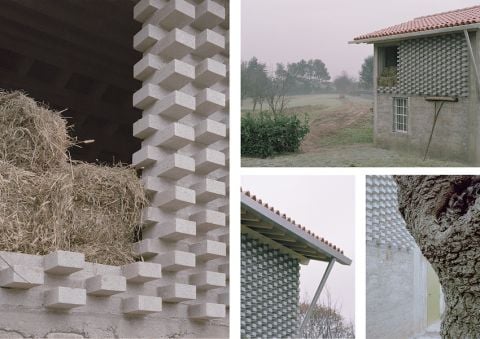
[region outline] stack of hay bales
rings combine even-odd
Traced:
[[[110,167],[70,161],[66,151],[73,143],[68,134],[67,124],[60,114],[40,105],[20,92],[0,92],[0,250],[42,255],[57,249],[84,252],[88,261],[106,264],[118,265],[134,261],[132,244],[138,236],[142,208],[146,205],[147,200],[141,182],[131,168],[122,166]]]

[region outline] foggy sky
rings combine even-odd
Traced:
[[[404,0],[400,1],[360,0],[241,0],[242,4],[241,22],[242,26],[242,60],[247,60],[254,56],[265,62],[270,69],[274,69],[276,62],[295,62],[301,59],[320,59],[326,64],[332,79],[344,70],[356,78],[365,57],[373,54],[373,45],[349,45],[348,41],[359,35],[401,23],[417,17],[445,11],[478,5],[478,0]]]
[[[325,300],[326,290],[330,292],[332,299],[341,309],[341,314],[348,320],[354,322],[355,308],[355,275],[354,242],[355,213],[354,208],[354,176],[304,176],[257,175],[253,176],[249,175],[241,178],[243,189],[252,191],[256,196],[282,212],[315,233],[341,248],[347,257],[352,258],[352,265],[346,266],[335,263],[320,300]],[[300,291],[300,299],[303,300],[308,295],[308,303],[312,300],[327,265],[326,263],[311,260],[307,266],[301,264]]]

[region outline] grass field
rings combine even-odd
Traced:
[[[265,167],[270,166],[293,167],[320,167],[324,166],[335,167],[435,167],[462,167],[466,164],[455,162],[450,162],[439,160],[429,160],[423,161],[419,155],[405,154],[390,150],[383,149],[373,146],[373,99],[348,96],[342,99],[336,94],[322,94],[320,95],[302,95],[289,97],[287,113],[307,114],[310,122],[310,132],[303,142],[299,153],[279,155],[266,159],[242,157],[242,166],[249,167]],[[245,100],[242,104],[242,112],[251,111],[253,102]]]

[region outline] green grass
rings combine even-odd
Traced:
[[[332,135],[325,136],[319,140],[319,146],[330,146],[341,145],[358,144],[362,144],[366,143],[369,144],[373,143],[373,123],[370,119],[366,119],[357,124],[340,130],[336,133]]]

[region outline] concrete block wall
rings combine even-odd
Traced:
[[[152,204],[144,211],[143,239],[135,245],[137,253],[147,261],[162,264],[162,286],[159,290],[159,296],[166,302],[188,310],[184,318],[194,321],[215,319],[224,325],[228,324],[228,272],[223,269],[228,262],[227,246],[228,230],[227,216],[228,202],[228,1],[222,0],[193,1],[189,0],[141,0],[134,8],[134,18],[142,24],[142,29],[133,37],[133,47],[144,55],[133,68],[134,77],[142,82],[142,86],[133,96],[133,105],[143,111],[142,118],[133,125],[133,134],[142,140],[142,147],[133,156],[133,164],[142,171],[142,176]]]

